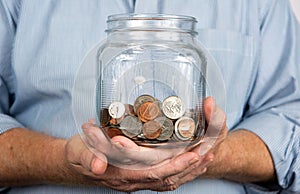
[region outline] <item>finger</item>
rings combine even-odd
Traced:
[[[82,127],[84,134],[84,139],[88,145],[96,150],[100,151],[105,154],[109,153],[111,149],[112,146],[110,142],[104,133],[100,128],[93,124],[89,123],[86,123],[82,125]]]
[[[147,189],[154,191],[161,191],[159,192],[166,191],[171,191],[176,189],[181,185],[186,182],[192,180],[197,177],[195,171],[201,163],[201,160],[190,165],[189,166],[189,167],[183,170],[184,171],[180,173],[166,178],[161,180],[153,181],[150,182],[145,184],[146,183],[139,184],[135,184],[135,188],[142,189],[146,189],[142,187],[145,187],[146,185]],[[199,174],[200,170],[197,170],[198,174]],[[202,168],[205,169],[207,168]]]
[[[141,170],[137,172],[142,172],[137,176],[133,175],[129,175],[129,177],[136,176],[131,180],[134,182],[151,182],[159,180],[163,180],[168,177],[171,176],[181,173],[183,171],[196,163],[202,159],[197,154],[192,152],[187,152],[183,154],[182,154],[171,160],[162,165],[158,165],[150,169],[146,170]],[[133,172],[135,171],[130,171]]]
[[[140,147],[135,143],[129,139],[123,136],[116,136],[114,137],[110,140],[114,143],[119,143],[122,148],[127,148],[133,151],[139,151],[140,149]]]
[[[116,136],[109,140],[100,128],[90,122],[82,125],[82,127],[84,134],[84,138],[89,147],[93,148],[93,152],[96,153],[100,152],[104,154],[108,157],[110,162],[115,165],[122,168],[136,169],[142,169],[156,164],[171,158],[185,151],[185,147],[181,147],[174,149],[163,149],[151,148],[139,146],[131,140],[123,136]]]
[[[136,162],[141,163],[142,168],[148,167],[146,166],[151,167],[168,159],[172,158],[177,155],[184,152],[185,148],[184,147],[165,149],[157,147],[156,148],[152,148],[140,146],[137,145],[126,137],[119,136],[115,136],[117,137],[112,138],[112,142],[122,147],[123,148],[120,148],[121,153],[120,153],[116,156],[121,157],[123,157],[123,163],[125,159],[127,160],[127,164],[138,163]]]
[[[226,126],[226,115],[225,113],[221,108],[216,105],[214,100],[212,97],[208,97],[205,101],[204,106],[205,114],[208,124],[207,130],[205,136],[208,137],[218,137],[219,132]]]
[[[207,167],[208,167],[210,163],[212,163],[214,159],[214,155],[212,154],[208,154],[204,156],[204,158],[193,165],[192,165],[187,169],[178,174],[168,177],[164,180],[164,185],[161,187],[157,187],[156,191],[164,191],[173,190],[177,188],[181,185],[194,179],[203,174],[207,171]]]
[[[93,159],[91,163],[91,167],[90,168],[93,174],[98,175],[104,174],[105,170],[106,171],[108,163],[107,162],[107,157],[106,159],[105,155],[101,154],[102,155],[98,154],[97,155],[96,157],[94,154]]]
[[[192,152],[187,152],[173,159],[169,162],[161,166],[156,167],[150,170],[143,170],[133,171],[131,170],[126,173],[126,177],[122,177],[128,181],[123,181],[122,187],[118,186],[118,189],[129,191],[132,191],[141,189],[158,190],[163,190],[159,188],[164,188],[164,190],[173,190],[175,183],[169,182],[166,178],[174,175],[179,174],[183,171],[188,169],[189,171],[199,165],[199,161],[201,160],[198,155]]]
[[[204,102],[204,109],[206,121],[209,123],[211,119],[212,115],[212,114],[214,111],[216,105],[215,104],[215,100],[210,96],[206,98]]]
[[[71,165],[76,166],[77,170],[81,168],[78,166],[82,166],[80,172],[86,171],[94,173],[96,175],[104,173],[106,169],[107,165],[107,161],[106,157],[102,154],[98,154],[98,156],[95,156],[85,145],[79,135],[76,135],[71,138],[68,143],[66,147],[66,152],[67,158]],[[90,174],[88,173],[84,172],[86,173],[84,174]]]
[[[106,170],[107,166],[107,160],[105,156],[102,154],[101,156],[98,152],[97,156],[90,151],[89,149],[85,149],[80,156],[80,160],[79,165],[81,165],[83,167],[82,171],[88,171],[86,172],[82,172],[87,175],[92,175],[88,172],[90,172],[94,175],[99,175],[103,174]]]
[[[200,157],[200,158],[199,162],[195,163],[195,165],[193,165],[186,170],[185,170],[180,173],[170,177],[167,177],[171,179],[175,182],[176,182],[184,177],[189,176],[187,175],[191,174],[191,171],[193,171],[193,173],[200,171],[201,172],[208,167],[210,163],[212,163],[214,159],[214,155],[210,153],[209,153],[204,156]],[[200,175],[200,174],[201,173],[197,174]]]
[[[207,129],[205,134],[202,140],[201,139],[202,142],[199,148],[198,153],[201,155],[205,155],[214,145],[219,143],[219,139],[223,139],[223,132],[225,135],[227,130],[226,123],[226,115],[224,111],[219,107],[216,105],[214,100],[212,97],[208,97],[205,101],[204,104],[205,116],[208,123]]]
[[[170,183],[171,182],[166,182],[166,178],[180,173],[188,168],[189,173],[194,167],[195,169],[199,162],[201,160],[197,154],[192,152],[187,152],[173,159],[167,163],[161,166],[154,167],[148,170],[124,170],[111,166],[110,165],[105,174],[107,180],[111,180],[107,182],[104,181],[103,184],[115,189],[125,191],[133,191],[142,189],[157,190],[163,190],[159,188],[164,188],[164,190],[171,190],[174,188],[174,184]],[[119,174],[117,180],[114,176],[114,174]]]
[[[85,140],[94,153],[97,154],[99,153],[101,156],[101,153],[105,154],[109,159],[110,163],[117,165],[120,167],[124,164],[129,165],[136,164],[139,160],[133,159],[137,156],[142,155],[138,153],[140,147],[136,145],[133,141],[125,137],[119,136],[117,136],[110,140],[106,137],[103,131],[98,127],[94,125],[89,122],[82,125],[82,128],[85,136],[84,137]]]

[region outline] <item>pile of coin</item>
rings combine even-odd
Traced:
[[[174,141],[184,141],[192,139],[195,134],[196,128],[194,111],[187,111],[180,97],[176,96],[170,96],[166,98],[161,102],[152,96],[148,95],[140,95],[135,101],[133,105],[129,104],[124,104],[120,102],[113,102],[107,108],[103,108],[100,112],[100,122],[102,127],[110,138],[119,135],[124,135],[132,139],[136,139],[162,142],[171,140]]]

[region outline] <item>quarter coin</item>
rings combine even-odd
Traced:
[[[181,117],[185,112],[185,108],[183,103],[181,99],[177,96],[168,96],[162,103],[162,110],[166,117],[170,118],[171,119],[177,119]]]

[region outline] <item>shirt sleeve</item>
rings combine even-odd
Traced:
[[[262,13],[261,24],[260,48],[258,64],[258,71],[252,93],[248,101],[247,108],[244,119],[236,128],[239,129],[243,128],[251,131],[258,135],[266,144],[273,158],[280,190],[290,193],[300,193],[300,155],[299,151],[300,145],[300,58],[300,28],[292,11],[288,0],[271,0],[267,6],[268,10]],[[256,185],[248,185],[247,190],[251,193],[260,193],[269,189],[260,187]]]
[[[10,115],[10,108],[13,103],[14,97],[14,84],[12,68],[11,69],[12,61],[12,53],[14,40],[16,29],[18,15],[18,11],[20,3],[20,1],[10,0],[2,0],[0,3],[0,134],[4,132],[9,129],[17,127],[23,127],[20,123]]]

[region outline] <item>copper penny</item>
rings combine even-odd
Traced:
[[[107,135],[111,138],[117,136],[123,136],[123,134],[121,130],[117,128],[113,127],[105,127],[104,129]]]
[[[146,102],[142,104],[141,104],[139,108],[138,109],[138,114],[137,112],[138,117],[141,121],[146,122],[154,119],[161,115],[161,111],[159,107],[156,103],[152,102]]]
[[[178,138],[182,140],[187,140],[193,137],[195,132],[195,123],[193,119],[188,117],[181,117],[183,118],[178,119],[175,124],[175,133]]]
[[[148,139],[155,139],[159,137],[161,133],[162,130],[161,125],[160,123],[154,120],[147,122],[143,125],[142,129],[144,136]]]
[[[148,102],[154,102],[156,100],[153,96],[149,95],[145,95],[147,94],[143,95],[142,95],[138,97],[135,101],[133,106],[134,108],[134,112],[137,114],[138,109],[143,103]]]

